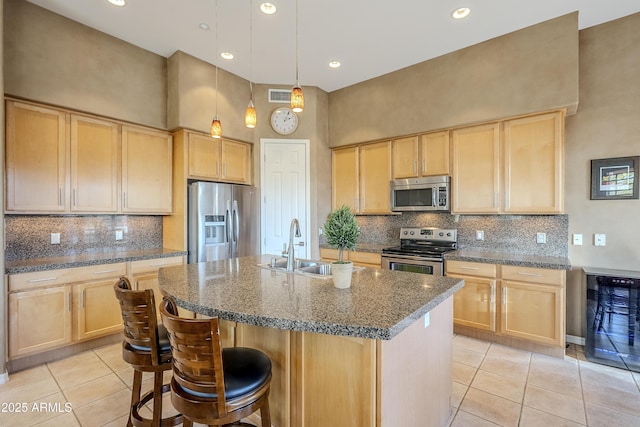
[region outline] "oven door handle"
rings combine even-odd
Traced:
[[[391,260],[391,259],[395,260],[397,259],[402,260],[421,261],[438,262],[442,262],[443,260],[442,258],[438,258],[422,257],[406,255],[390,254],[383,254],[381,255],[383,259]]]

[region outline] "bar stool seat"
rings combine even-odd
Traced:
[[[259,410],[262,427],[271,427],[268,397],[270,389],[271,373],[271,360],[263,353],[257,349],[237,347],[222,349],[218,322],[218,318],[204,319],[187,319],[179,317],[175,300],[166,296],[160,306],[162,320],[167,329],[171,346],[174,374],[171,384],[171,399],[174,407],[183,414],[185,427],[190,427],[196,422],[208,425],[220,426],[237,422]]]
[[[127,426],[145,427],[150,426],[174,426],[183,423],[182,415],[179,414],[162,419],[162,394],[170,391],[170,384],[163,384],[163,374],[172,368],[171,349],[166,328],[157,324],[157,316],[154,295],[151,289],[136,291],[132,290],[128,279],[121,277],[114,286],[115,294],[120,303],[121,310],[124,326],[124,339],[122,345],[123,359],[133,367],[134,371],[130,412]],[[141,396],[141,389],[143,372],[154,372],[154,386],[152,390]],[[153,418],[149,419],[141,416],[139,412],[153,398]]]

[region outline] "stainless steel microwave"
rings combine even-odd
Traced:
[[[450,176],[433,176],[427,177],[391,180],[390,184],[390,198],[391,210],[400,212],[405,211],[443,211],[448,212],[450,209]]]

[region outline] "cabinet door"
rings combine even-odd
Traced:
[[[171,136],[166,133],[122,126],[122,213],[133,213],[162,214],[171,213],[172,205],[172,143]]]
[[[347,148],[332,150],[332,208],[336,209],[344,205],[349,206],[354,212],[358,212],[359,208],[358,202],[359,198],[358,176],[359,172],[358,167],[358,159],[359,155],[357,146]]]
[[[420,173],[422,176],[445,175],[449,175],[450,171],[450,159],[449,152],[450,148],[449,141],[449,131],[444,131],[423,135],[421,137],[421,162]]]
[[[6,210],[16,212],[63,212],[66,208],[66,151],[67,147],[66,124],[66,114],[60,111],[16,102],[6,102]]]
[[[304,332],[294,334],[295,339],[293,360],[295,371],[293,396],[301,396],[297,406],[299,410],[291,423],[295,426],[345,426],[345,420],[349,420],[348,425],[364,427],[376,425],[376,340]],[[339,390],[340,400],[326,393],[332,389]]]
[[[391,169],[391,141],[360,146],[359,150],[360,176],[360,213],[390,213],[390,191]]]
[[[110,212],[114,213],[118,211],[118,151],[119,145],[117,124],[101,120],[81,116],[71,115],[71,203],[70,210],[76,212]]]
[[[222,140],[222,157],[223,161],[222,165],[223,177],[225,180],[239,183],[248,184],[251,182],[250,176],[251,176],[250,166],[251,146],[248,144],[234,141]]]
[[[562,309],[564,305],[564,288],[556,286],[537,284],[532,284],[503,280],[501,288],[501,325],[500,330],[502,334],[554,346],[564,346],[563,322]]]
[[[448,277],[456,277],[464,279],[465,285],[461,290],[454,294],[454,324],[471,327],[482,330],[496,332],[496,280],[480,278],[475,277],[447,274]]]
[[[121,331],[123,328],[123,322],[119,303],[114,293],[113,286],[117,279],[113,278],[102,281],[80,284],[74,286],[75,299],[77,306],[76,326],[77,334],[77,338],[79,341],[98,337]]]
[[[221,164],[221,140],[202,135],[194,134],[190,133],[188,137],[188,172],[189,178],[211,180],[217,180],[222,177]]]
[[[562,111],[553,113],[507,121],[504,128],[505,180],[505,213],[562,213],[564,209],[564,161],[563,157],[564,149],[564,139],[563,135],[564,121],[564,115]]]
[[[452,153],[453,159],[452,184],[452,213],[497,213],[500,209],[500,142],[499,123],[454,130],[452,134]]]
[[[410,137],[398,139],[392,141],[393,175],[393,179],[412,178],[419,176],[418,163],[419,151],[418,136]]]
[[[51,288],[19,292],[9,294],[9,357],[12,358],[40,352],[65,345],[72,341],[71,286],[60,286]]]

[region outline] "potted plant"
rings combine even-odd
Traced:
[[[338,261],[333,262],[331,267],[334,285],[338,288],[348,288],[351,284],[351,277],[353,269],[353,265],[351,261],[344,261],[343,256],[344,250],[354,250],[360,233],[360,229],[357,224],[355,217],[348,206],[345,205],[335,210],[328,215],[324,228],[327,244],[338,249]]]

